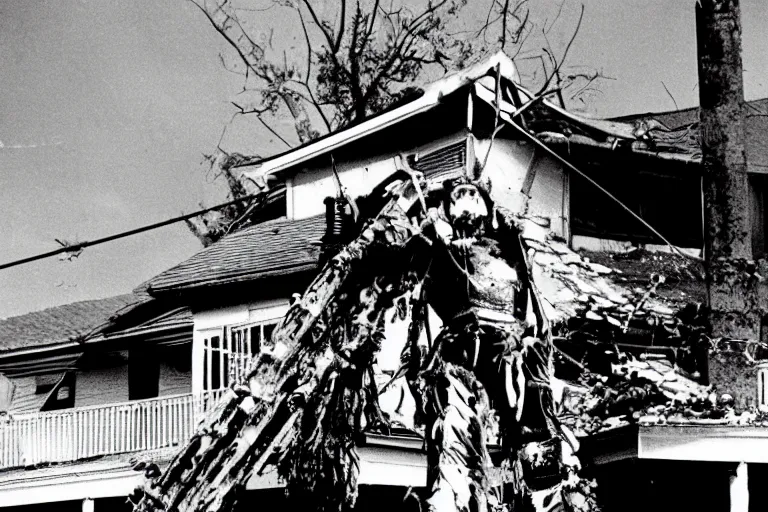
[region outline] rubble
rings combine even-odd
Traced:
[[[743,391],[729,388],[737,385],[716,374],[710,375],[712,386],[699,383],[709,360],[738,359],[744,368],[752,368],[768,355],[768,346],[759,342],[743,340],[711,340],[706,335],[706,310],[701,304],[705,295],[703,268],[700,261],[673,254],[657,254],[641,249],[622,254],[577,253],[531,219],[519,218],[532,267],[532,273],[557,337],[556,375],[561,389],[559,419],[579,437],[631,424],[703,424],[768,426],[768,406],[757,407],[754,403],[738,403],[731,394]]]
[[[703,297],[703,270],[700,262],[672,254],[657,254],[641,249],[622,254],[576,253],[532,219],[520,217],[514,221],[522,226],[533,277],[554,330],[559,335],[554,339],[558,350],[555,359],[560,420],[579,437],[627,425],[681,424],[768,425],[768,407],[739,409],[733,401],[730,388],[701,385],[701,369],[708,352],[723,357],[740,355],[748,366],[762,359],[766,350],[762,345],[741,340],[711,340],[705,336],[705,309],[695,300]],[[419,435],[424,432],[411,421],[408,429]],[[399,416],[383,404],[382,408],[392,419]],[[405,390],[402,384],[396,391],[399,398]],[[394,400],[401,408],[402,397]]]
[[[598,432],[632,424],[646,425],[683,424],[746,426],[757,426],[768,427],[768,407],[751,408],[742,412],[736,410],[733,397],[728,393],[717,394],[711,386],[704,386],[685,376],[666,361],[643,361],[632,359],[613,366],[610,376],[586,372],[577,383],[566,383],[559,412],[560,420],[572,430],[577,437],[584,437]]]

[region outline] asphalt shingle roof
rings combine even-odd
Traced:
[[[310,218],[293,221],[283,218],[253,226],[227,236],[176,266],[154,277],[145,284],[150,294],[238,282],[289,274],[316,268],[320,252],[319,242],[325,231],[325,216],[316,216]]]
[[[0,353],[19,349],[67,342],[88,334],[96,328],[107,322],[109,318],[119,310],[140,300],[136,295],[128,294],[103,299],[84,301],[46,309],[0,320]]]

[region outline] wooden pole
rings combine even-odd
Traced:
[[[738,0],[701,0],[696,8],[702,159],[704,170],[705,252],[707,267],[707,283],[713,336],[759,339],[760,316],[757,305],[751,302],[754,290],[746,276],[752,255],[748,180],[745,151],[743,78],[742,73],[740,9]]]

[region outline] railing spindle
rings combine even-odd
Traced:
[[[54,462],[68,462],[99,455],[104,455],[170,447],[182,444],[196,431],[198,423],[220,398],[224,390],[215,390],[197,394],[188,394],[150,399],[121,404],[93,406],[56,411],[20,414],[0,424],[0,469]]]

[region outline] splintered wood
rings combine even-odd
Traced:
[[[337,310],[341,291],[351,273],[362,260],[373,252],[393,246],[406,244],[417,231],[404,214],[416,199],[416,192],[411,181],[400,185],[376,218],[365,227],[360,236],[339,252],[315,279],[301,299],[294,304],[274,332],[271,343],[263,347],[250,372],[249,387],[240,386],[228,392],[159,478],[147,482],[140,500],[135,507],[135,512],[174,511],[217,511],[230,509],[250,475],[258,473],[297,438],[296,424],[310,395],[317,387],[335,358],[334,349],[325,339],[333,320],[331,314]]]

